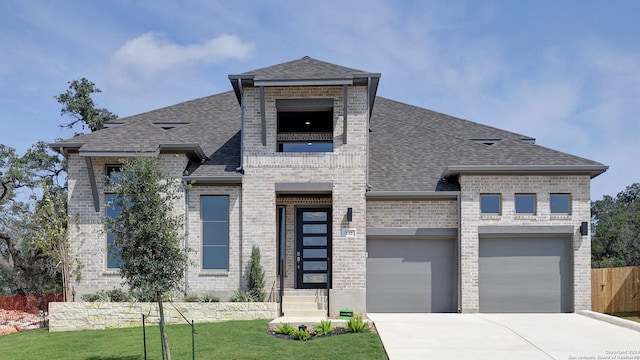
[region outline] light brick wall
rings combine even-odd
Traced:
[[[241,285],[241,270],[240,265],[242,261],[241,252],[242,247],[240,218],[242,203],[242,192],[240,186],[230,186],[196,185],[188,189],[188,231],[186,242],[187,247],[192,250],[189,254],[190,265],[186,277],[187,286],[186,292],[190,294],[214,294],[224,300],[228,299]],[[208,270],[202,269],[202,229],[201,206],[201,196],[216,195],[228,196],[229,200],[229,270]]]
[[[579,229],[581,222],[590,220],[590,176],[482,176],[462,175],[459,179],[461,187],[461,213],[462,217],[461,238],[462,288],[462,312],[477,312],[479,308],[478,265],[479,245],[478,226],[509,226],[520,225],[524,226],[541,225],[570,225],[574,227],[573,244],[573,293],[574,311],[591,309],[590,270],[591,255],[590,236],[580,236]],[[514,193],[536,193],[537,211],[536,215],[515,215]],[[494,193],[502,195],[502,215],[480,215],[480,197],[481,193]],[[550,214],[549,193],[571,193],[571,215]]]
[[[265,110],[267,133],[266,147],[262,145],[262,132],[259,90],[251,87],[245,91],[245,125],[243,164],[245,172],[242,187],[244,201],[242,215],[243,262],[248,263],[252,245],[261,247],[262,262],[266,273],[267,291],[277,288],[276,267],[276,242],[277,236],[275,183],[332,183],[333,279],[333,291],[352,290],[364,294],[365,290],[366,252],[366,210],[365,197],[366,185],[367,97],[365,87],[348,87],[348,144],[343,144],[343,87],[301,87],[265,88]],[[275,106],[276,99],[288,99],[293,98],[334,98],[334,151],[327,153],[278,153],[276,128],[277,110]],[[342,231],[347,228],[357,230],[356,238],[342,237]],[[341,305],[357,309],[364,305],[342,304],[338,301],[330,306],[338,310]],[[347,207],[353,208],[353,221],[349,224],[346,220]],[[288,262],[295,260],[291,251]]]
[[[105,194],[109,193],[110,189],[106,185],[106,165],[121,163],[118,158],[102,157],[91,157],[96,181],[99,203],[99,212],[95,211],[85,158],[72,153],[68,157],[68,195],[69,233],[70,251],[72,260],[71,273],[71,285],[75,300],[79,301],[82,294],[121,287],[122,281],[116,269],[107,269],[106,264],[107,256],[106,235],[102,221],[106,214]],[[159,156],[160,167],[171,176],[180,179],[187,162],[186,157],[179,155],[167,155],[163,154]],[[174,203],[175,214],[184,214],[184,197]]]
[[[405,228],[409,227],[430,228],[458,228],[457,203],[455,199],[451,200],[432,200],[367,200],[367,227],[384,228]]]

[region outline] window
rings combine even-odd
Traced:
[[[115,184],[117,181],[117,176],[121,171],[121,165],[106,165],[106,172],[107,183],[110,184]]]
[[[120,268],[121,263],[121,259],[119,253],[119,248],[111,246],[115,240],[115,236],[107,231],[107,269],[115,269]],[[120,213],[122,209],[114,205],[113,201],[115,197],[115,194],[105,194],[106,212],[106,217],[113,219],[117,218]]]
[[[550,194],[550,210],[552,214],[570,214],[570,194]]]
[[[227,196],[201,196],[201,203],[202,235],[202,268],[213,270],[227,270],[229,261],[229,200]]]
[[[333,152],[333,99],[280,99],[275,102],[278,109],[277,118],[277,152]]]
[[[516,214],[536,214],[536,198],[535,194],[515,194],[515,210]]]
[[[286,253],[286,208],[283,206],[277,208],[278,214],[278,234],[277,239],[278,243],[276,244],[277,252],[277,275],[283,275],[283,269]]]
[[[501,214],[501,196],[498,194],[480,194],[480,208],[482,214]]]

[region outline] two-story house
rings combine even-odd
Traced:
[[[125,156],[157,156],[165,170],[191,184],[173,208],[185,218],[184,246],[193,250],[184,283],[184,293],[213,293],[225,299],[243,287],[253,245],[260,247],[270,301],[281,301],[284,315],[308,314],[301,305],[304,295],[315,299],[311,309],[335,315],[342,309],[364,312],[566,312],[590,308],[590,179],[606,171],[606,165],[536,145],[532,138],[376,96],[381,75],[305,58],[228,77],[233,90],[116,120],[101,130],[50,145],[68,158],[70,233],[71,250],[82,272],[73,285],[78,300],[81,294],[121,286],[116,259],[110,257],[109,238],[100,220],[115,213],[107,206],[110,196],[109,178]]]

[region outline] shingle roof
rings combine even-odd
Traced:
[[[376,101],[371,120],[370,149],[370,175],[369,182],[374,191],[435,191],[458,190],[458,185],[454,178],[443,179],[443,175],[448,175],[450,168],[466,168],[474,169],[478,166],[502,166],[504,170],[512,169],[521,173],[528,168],[532,170],[557,166],[558,170],[587,169],[594,168],[593,172],[598,173],[605,166],[593,161],[536,145],[530,137],[484,125],[379,97]],[[494,143],[488,146],[476,139],[495,139]],[[487,167],[487,171],[495,171]]]
[[[527,169],[577,169],[584,173],[589,167],[593,167],[592,175],[602,173],[606,167],[596,162],[536,145],[530,137],[380,97],[377,97],[371,117],[369,183],[374,191],[441,191],[458,190],[459,186],[454,175],[466,169],[502,168],[509,171]],[[52,144],[53,148],[65,147],[83,152],[154,152],[166,145],[196,145],[203,152],[204,162],[194,161],[187,168],[190,179],[239,176],[236,170],[240,165],[240,122],[241,112],[233,90],[193,100],[117,120],[112,127]],[[305,58],[244,73],[262,79],[332,79],[370,73],[335,65],[306,57]],[[175,124],[173,128],[163,129],[158,123]],[[491,140],[492,146],[478,140]]]
[[[365,75],[370,73],[368,72],[332,64],[305,56],[300,59],[275,65],[254,70],[242,73],[241,75],[251,75],[255,81],[274,80],[315,80],[338,79],[353,79],[355,73]]]
[[[235,174],[235,170],[240,164],[240,144],[239,140],[240,122],[240,109],[231,90],[223,93],[192,100],[129,117],[121,118],[113,123],[119,124],[95,132],[75,137],[52,144],[52,148],[67,147],[77,147],[79,151],[106,152],[115,150],[124,152],[158,151],[160,144],[198,144],[206,157],[204,164],[194,175],[213,176],[221,176]],[[159,123],[177,124],[173,128],[166,130],[157,125]],[[192,165],[192,170],[198,168]]]

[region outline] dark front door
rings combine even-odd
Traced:
[[[327,288],[327,282],[329,278],[329,272],[331,268],[331,209],[327,208],[299,208],[297,211],[297,219],[296,224],[297,232],[296,237],[297,243],[296,250],[297,288],[305,288],[310,289]]]

